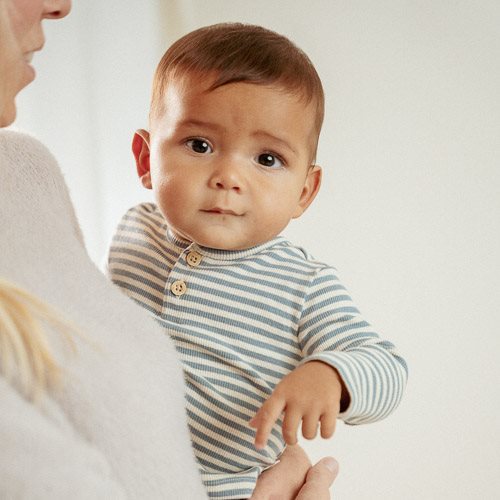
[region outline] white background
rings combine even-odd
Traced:
[[[500,498],[500,392],[498,386],[500,379],[500,271],[500,3],[496,0],[459,1],[443,0],[346,0],[340,1],[202,0],[166,1],[76,0],[71,16],[60,23],[46,22],[47,47],[35,60],[39,80],[18,101],[21,112],[15,125],[43,139],[59,160],[69,185],[93,260],[100,263],[115,223],[126,208],[150,196],[139,187],[129,146],[134,129],[147,126],[148,100],[153,69],[169,43],[195,27],[222,21],[242,21],[261,24],[289,36],[310,55],[323,80],[328,100],[318,162],[324,167],[324,183],[319,197],[303,218],[290,226],[286,236],[312,250],[317,257],[336,266],[361,310],[385,337],[395,342],[408,361],[411,373],[406,395],[399,409],[384,422],[355,428],[339,425],[335,437],[327,442],[303,442],[312,459],[333,453],[341,462],[341,473],[333,490],[336,500],[487,499]]]

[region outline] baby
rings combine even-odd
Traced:
[[[314,162],[324,111],[324,97],[321,82],[309,58],[285,37],[260,27],[240,24],[220,24],[196,30],[175,42],[161,59],[154,78],[149,131],[137,130],[132,145],[141,184],[154,192],[156,204],[144,203],[127,211],[119,225],[109,252],[108,269],[113,282],[154,315],[174,341],[185,367],[188,418],[194,448],[210,498],[250,498],[259,474],[278,460],[286,444],[296,444],[299,425],[305,438],[314,439],[319,427],[322,438],[332,437],[337,417],[349,424],[369,423],[384,418],[395,409],[401,399],[407,376],[406,364],[389,341],[382,340],[361,315],[337,277],[335,269],[316,260],[280,235],[291,219],[300,217],[313,201],[321,185],[321,168]]]

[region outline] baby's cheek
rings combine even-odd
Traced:
[[[183,193],[182,184],[174,182],[169,177],[163,177],[158,180],[153,186],[153,190],[155,194],[157,201],[163,205],[169,206],[175,206],[182,202],[184,198]]]

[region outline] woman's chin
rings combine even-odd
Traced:
[[[35,69],[30,63],[26,62],[24,62],[22,70],[22,78],[21,76],[22,82],[21,87],[19,90],[19,92],[24,88],[34,81],[36,77],[36,73]]]
[[[17,112],[16,107],[14,101],[12,101],[4,105],[3,109],[0,109],[0,128],[6,127],[12,124],[16,117]]]
[[[36,72],[34,67],[30,64],[26,64],[26,68],[25,72],[27,81],[26,85],[31,84],[29,83],[33,82],[36,77]]]

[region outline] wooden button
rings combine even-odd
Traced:
[[[187,254],[186,259],[188,265],[192,267],[196,267],[201,263],[202,259],[202,255],[196,251],[192,251]]]
[[[177,280],[171,284],[170,290],[174,295],[179,296],[183,295],[187,290],[187,286],[185,282],[181,280]]]

